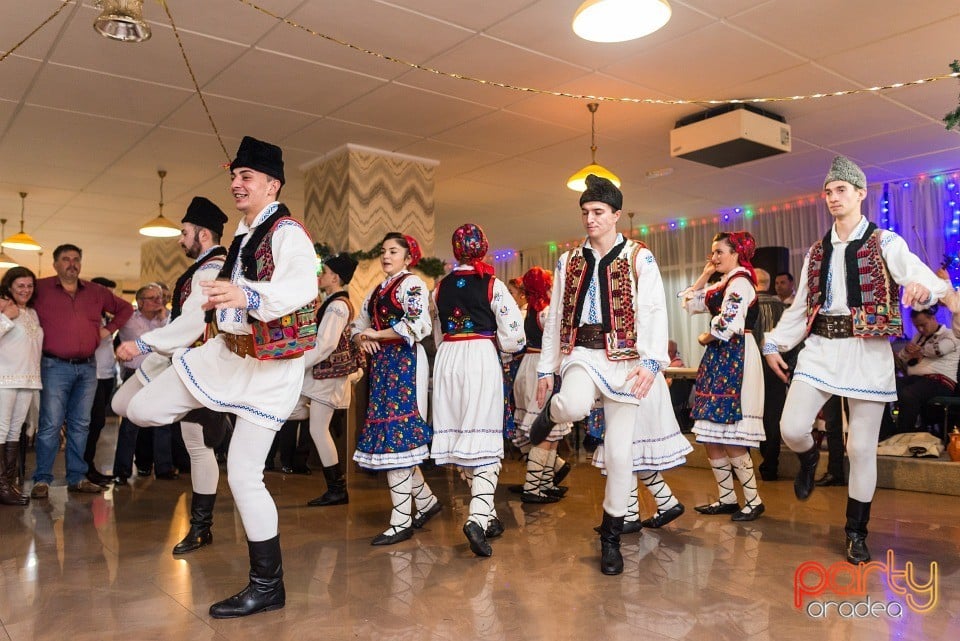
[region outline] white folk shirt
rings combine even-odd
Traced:
[[[40,363],[43,334],[36,311],[32,307],[20,308],[18,318],[11,319],[0,311],[0,388],[33,389],[41,389]]]
[[[192,277],[190,293],[181,308],[181,312],[176,319],[141,336],[136,342],[141,354],[152,354],[144,358],[137,370],[137,375],[143,385],[147,384],[170,364],[170,356],[178,349],[191,346],[203,335],[206,327],[205,312],[202,307],[208,300],[202,291],[201,282],[215,280],[221,270],[225,257],[218,257],[199,267]],[[219,244],[209,249],[197,258],[195,262],[202,262]]]
[[[923,376],[932,374],[944,376],[955,383],[957,382],[957,370],[960,363],[960,351],[958,351],[958,341],[949,328],[940,325],[935,333],[926,338],[918,334],[910,341],[921,346],[923,357],[914,365],[909,365],[908,361],[912,359],[904,351],[898,352],[897,358],[906,368],[906,373],[910,375]]]
[[[231,413],[265,428],[277,431],[297,405],[303,380],[303,361],[299,358],[276,360],[258,360],[249,356],[241,358],[228,349],[221,334],[197,348],[175,351],[173,365],[185,386],[197,400],[209,409]],[[265,322],[282,317],[312,302],[317,297],[316,256],[309,237],[298,224],[291,222],[279,225],[270,238],[275,268],[270,281],[251,281],[240,275],[239,258],[231,282],[243,288],[249,305],[246,309],[217,310],[217,323],[221,332],[250,335],[252,331],[246,315]],[[244,240],[248,242],[252,231],[278,209],[276,201],[264,209],[249,228],[241,221],[236,234],[247,234]]]
[[[636,254],[631,272],[632,285],[638,359],[610,361],[605,350],[574,347],[570,354],[561,355],[559,340],[560,318],[568,262],[572,252],[566,252],[559,258],[555,272],[551,301],[544,329],[541,354],[537,369],[539,375],[560,373],[571,364],[576,363],[584,367],[604,395],[612,400],[639,405],[641,401],[630,392],[634,380],[627,381],[627,375],[639,365],[657,373],[669,364],[668,347],[668,321],[663,283],[657,263],[648,248],[642,248]],[[599,289],[596,268],[591,276],[580,323],[601,323]],[[597,266],[602,258],[586,240],[583,250],[594,252]],[[615,246],[624,239],[618,234]],[[668,391],[664,381],[662,391]]]
[[[885,337],[829,339],[813,334],[806,337],[809,257],[808,250],[799,279],[795,301],[784,313],[776,327],[765,335],[763,354],[788,351],[805,339],[805,346],[800,352],[793,378],[831,394],[857,399],[885,402],[895,401],[897,397],[893,356],[889,342]],[[892,279],[901,286],[916,282],[930,290],[934,300],[942,298],[950,288],[946,282],[938,278],[918,257],[911,253],[902,237],[893,232],[883,231],[880,239],[881,255]],[[846,242],[840,240],[834,224],[831,234],[833,249],[826,285],[825,301],[819,313],[826,315],[851,316],[846,303],[847,297],[844,255],[849,242],[862,238],[869,222],[863,217]]]

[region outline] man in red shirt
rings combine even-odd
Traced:
[[[99,493],[104,489],[86,479],[88,467],[84,457],[92,406],[97,385],[95,351],[101,339],[111,335],[129,319],[133,312],[132,306],[102,286],[80,279],[82,250],[74,245],[64,244],[55,248],[53,266],[57,275],[37,280],[35,307],[44,333],[41,364],[42,384],[39,425],[36,441],[36,468],[31,498],[47,498],[50,484],[53,480],[52,468],[59,446],[60,427],[66,419],[66,478],[69,492]],[[101,320],[103,312],[112,315],[111,320],[103,327]]]

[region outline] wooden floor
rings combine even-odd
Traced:
[[[558,640],[680,639],[745,640],[955,639],[960,630],[960,497],[879,489],[874,503],[869,542],[875,560],[886,564],[891,549],[896,572],[912,562],[915,582],[928,582],[936,562],[936,605],[922,612],[933,597],[918,591],[912,605],[896,589],[903,579],[887,584],[885,566],[871,570],[859,594],[837,595],[828,590],[850,582],[849,566],[825,585],[826,593],[803,596],[800,608],[795,607],[795,574],[802,563],[815,562],[825,569],[842,560],[845,487],[819,488],[806,504],[795,501],[789,480],[759,484],[768,512],[756,522],[738,525],[724,516],[702,517],[691,508],[712,499],[716,489],[709,470],[685,467],[666,475],[688,512],[666,528],[624,537],[625,573],[611,578],[598,571],[599,545],[592,527],[600,522],[603,481],[596,469],[579,460],[568,478],[569,498],[549,506],[523,505],[502,486],[497,495],[497,509],[508,531],[493,543],[494,556],[483,560],[471,554],[461,531],[468,499],[464,483],[449,469],[427,469],[427,479],[443,502],[444,511],[409,541],[390,547],[370,547],[369,540],[386,526],[390,502],[384,478],[351,472],[349,506],[306,508],[306,501],[323,492],[322,476],[265,475],[279,508],[287,600],[284,610],[223,622],[208,617],[208,605],[243,588],[248,568],[243,531],[225,480],[221,479],[212,546],[177,559],[169,551],[188,528],[189,476],[173,481],[138,478],[101,496],[68,494],[62,483],[62,453],[58,459],[60,479],[48,500],[32,501],[28,507],[0,507],[0,638],[16,641],[157,640],[210,640],[408,639],[420,641],[487,639]],[[520,480],[519,462],[506,461],[502,483]],[[818,566],[809,563],[804,585],[816,585]],[[870,605],[873,614],[850,617]]]

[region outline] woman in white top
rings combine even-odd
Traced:
[[[697,340],[707,348],[698,370],[692,417],[696,420],[693,429],[698,442],[704,443],[719,487],[718,501],[694,508],[702,514],[730,514],[733,521],[753,521],[766,510],[758,494],[749,447],[757,447],[765,437],[763,426],[763,390],[762,365],[758,348],[754,340],[745,337],[756,317],[756,279],[750,262],[756,247],[754,238],[747,232],[718,233],[713,240],[710,257],[696,283],[682,294],[684,307],[690,314],[708,313],[712,315],[709,330],[701,334]],[[743,489],[745,506],[739,507],[733,485],[731,465]],[[707,287],[707,282],[715,272],[723,275],[718,282]]]
[[[0,505],[26,505],[29,498],[21,494],[18,475],[20,430],[26,418],[34,391],[41,388],[40,365],[43,332],[34,306],[36,277],[29,269],[17,266],[8,270],[0,282],[0,449]]]

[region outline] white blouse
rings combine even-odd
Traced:
[[[16,319],[11,319],[0,311],[0,388],[41,389],[40,364],[43,333],[36,311],[28,306],[21,309]]]

